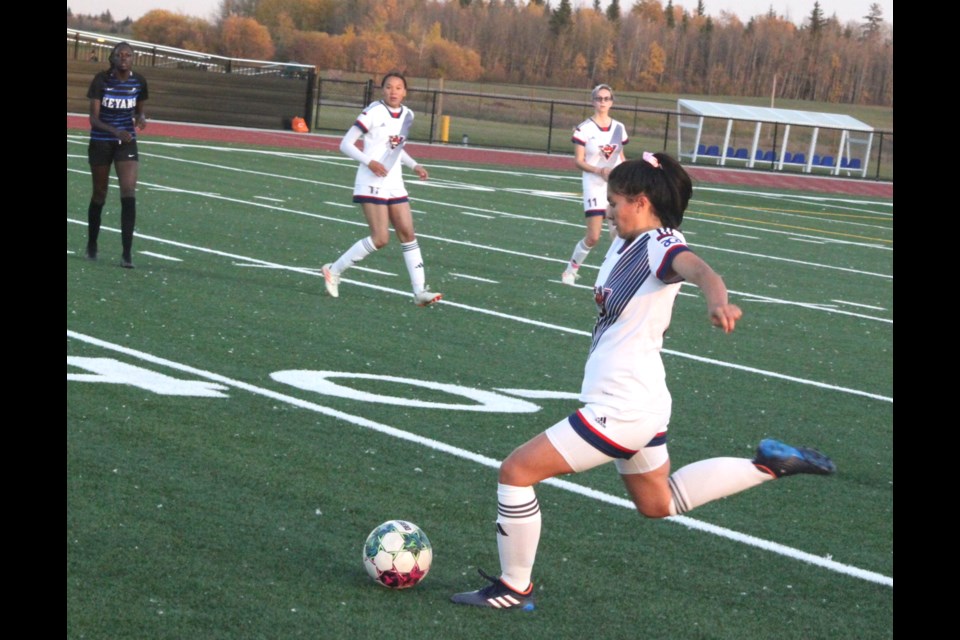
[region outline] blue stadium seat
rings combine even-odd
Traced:
[[[735,151],[733,147],[728,147],[727,150],[726,156],[729,157],[735,157]]]
[[[757,149],[755,153],[755,160],[762,160],[763,156],[763,152],[761,149]]]
[[[699,144],[697,148],[697,155],[705,155],[706,151],[706,146],[703,144]]]
[[[745,148],[738,148],[733,156],[738,159],[747,160],[749,159],[749,151]]]
[[[793,157],[793,163],[798,164],[805,164],[806,162],[805,154],[802,152],[797,152]]]
[[[813,167],[814,166],[820,166],[821,164],[821,158],[819,154],[814,154],[812,162]]]
[[[715,156],[719,157],[720,153],[718,145],[710,145],[705,151],[704,155],[711,156]]]
[[[860,169],[862,165],[861,160],[860,158],[852,158],[849,162],[848,168],[852,169]]]
[[[773,150],[769,150],[764,153],[762,157],[762,161],[767,162],[774,162],[775,158],[775,154]]]
[[[786,163],[790,163],[794,162],[792,154],[789,152],[785,152],[784,155],[783,162]]]
[[[830,155],[826,155],[821,158],[820,166],[829,167],[833,167],[835,164],[834,157]]]

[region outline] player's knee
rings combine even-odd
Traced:
[[[386,246],[389,242],[389,235],[385,233],[383,234],[377,234],[372,236],[373,243],[375,248],[379,250]]]
[[[591,248],[596,245],[599,240],[600,236],[600,232],[598,230],[597,232],[589,231],[584,239],[584,243],[587,248]]]
[[[511,454],[501,463],[499,473],[498,480],[500,483],[518,486],[524,486],[524,471],[523,466],[515,455]]]
[[[671,516],[670,509],[670,505],[669,501],[657,499],[651,499],[649,495],[642,498],[635,497],[633,501],[638,512],[646,518],[653,519],[659,519]]]
[[[643,516],[650,519],[660,519],[668,517],[671,515],[668,508],[661,506],[637,505],[638,512]]]

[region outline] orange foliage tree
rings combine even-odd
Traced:
[[[230,16],[224,20],[221,27],[220,42],[221,53],[229,57],[251,59],[270,60],[275,52],[275,47],[268,29],[252,18],[236,16]]]
[[[209,53],[210,46],[212,39],[212,27],[204,20],[164,10],[151,10],[130,26],[135,39],[146,42]]]

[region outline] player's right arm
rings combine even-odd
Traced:
[[[358,125],[353,125],[346,133],[340,143],[340,151],[349,157],[368,167],[375,175],[382,177],[387,175],[387,171],[383,165],[369,156],[361,149],[356,144],[363,132]]]
[[[729,303],[727,289],[723,280],[705,261],[691,251],[682,251],[674,257],[671,266],[672,271],[683,279],[696,285],[700,288],[706,299],[709,318],[713,325],[722,329],[726,334],[733,331],[737,322],[742,316],[742,310],[736,305]]]

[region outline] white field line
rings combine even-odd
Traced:
[[[174,257],[147,251],[139,251],[140,254],[149,256],[164,260],[176,262],[182,262],[181,258]]]
[[[800,378],[779,373],[711,359],[663,348],[663,353],[729,368],[816,387],[893,403],[892,397]],[[165,239],[139,233],[138,238],[162,243],[190,250],[219,256],[243,263],[278,268],[316,277],[320,277],[316,269],[281,265],[273,262]],[[576,329],[455,302],[444,299],[435,304],[458,308],[466,311],[488,315],[552,330],[589,337],[591,332],[580,329]],[[341,282],[398,295],[408,296],[409,292],[341,277]],[[86,226],[87,222],[68,218],[67,222]],[[107,230],[115,232],[119,230],[101,226],[101,231]]]
[[[237,148],[212,145],[147,141],[144,146],[166,146],[176,148],[189,148],[250,154],[254,153],[328,163],[346,167],[355,165],[353,161],[331,157],[319,157],[313,154]],[[222,170],[255,174],[273,178],[307,182],[344,189],[353,189],[350,185],[324,183],[310,179],[232,167],[226,165],[153,154],[144,154],[150,156],[177,162],[196,164]],[[575,180],[571,176],[500,170],[434,164],[433,166],[455,171],[512,175],[528,175],[535,178],[556,180]],[[885,201],[873,203],[830,196],[806,196],[790,195],[793,200],[807,200],[819,202],[849,202],[893,206]],[[729,188],[697,188],[702,190],[781,199],[788,197],[780,194]],[[758,227],[750,227],[743,224],[697,218],[698,221],[746,228],[764,232],[803,236],[802,233]],[[465,207],[512,217],[568,226],[583,226],[578,223],[491,211],[476,207]],[[830,238],[828,242],[891,250],[891,247],[870,243]],[[489,186],[460,183],[461,188],[473,190],[496,191]],[[86,138],[67,136],[68,141],[77,144],[86,144]],[[418,201],[449,207],[451,203],[426,200],[418,198]],[[522,194],[532,194],[529,190],[507,190]],[[696,211],[688,210],[686,218],[696,217]],[[843,223],[861,226],[877,226],[845,221]],[[779,215],[796,216],[788,212],[775,212]],[[68,154],[68,157],[86,157]],[[429,185],[429,182],[411,184]],[[448,185],[453,181],[443,181]],[[577,175],[575,181],[581,180]]]
[[[166,191],[206,197],[247,206],[263,208],[329,221],[366,228],[366,222],[355,220],[349,220],[271,204],[240,199],[205,192],[158,186],[141,180],[141,187],[161,188]],[[514,255],[526,258],[566,264],[568,259],[554,258],[444,237],[418,233],[417,236],[440,242],[468,247],[485,251]],[[820,264],[704,245],[697,245],[697,249],[707,249],[747,256],[812,266],[816,268],[828,268],[860,274],[893,279],[891,276]],[[827,312],[853,316],[892,324],[890,319],[855,314],[810,303],[802,303],[742,292],[730,292],[740,295]],[[600,269],[593,265],[583,265],[589,269]],[[67,170],[78,173],[87,173],[76,169]],[[104,227],[105,230],[117,230]],[[162,242],[169,242],[158,238]]]
[[[237,380],[218,374],[175,362],[143,352],[108,342],[83,334],[67,330],[67,337],[145,361],[201,377],[222,384],[318,413],[362,427],[449,454],[494,469],[499,468],[500,461],[429,438],[331,408]],[[687,516],[676,516],[667,519],[688,528],[709,533],[737,542],[769,551],[842,574],[887,586],[893,587],[892,577],[841,563],[776,543],[696,520]],[[565,480],[549,479],[543,483],[612,505],[635,509],[633,502]]]

